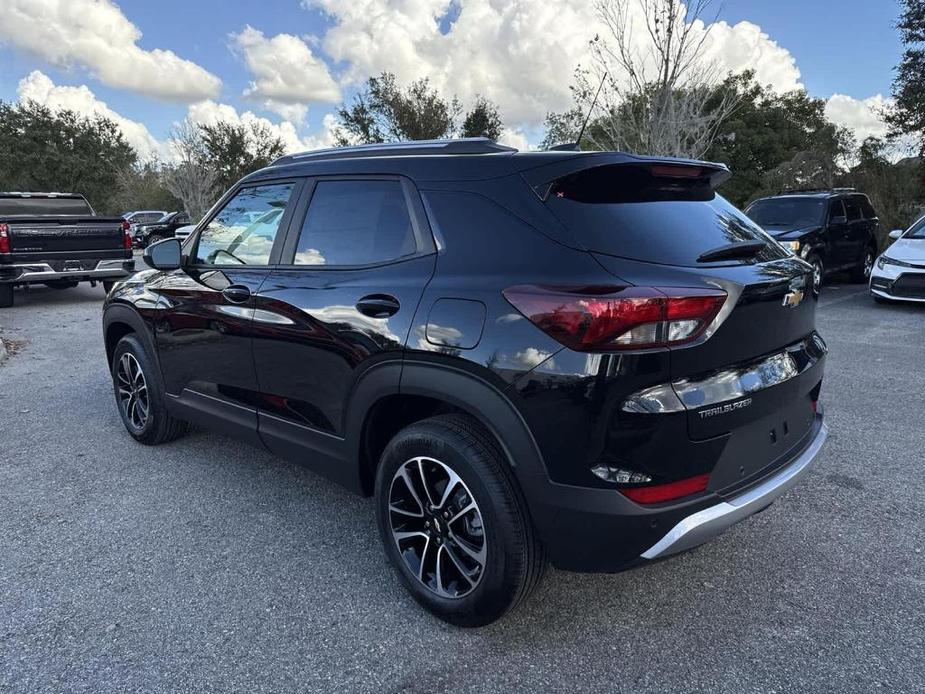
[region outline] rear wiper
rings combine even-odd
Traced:
[[[703,253],[697,258],[697,262],[710,262],[729,259],[741,259],[754,257],[759,252],[767,246],[767,242],[755,240],[757,241],[747,241],[728,244]]]

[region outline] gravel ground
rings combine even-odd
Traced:
[[[831,348],[823,394],[832,434],[807,481],[765,512],[734,528],[712,543],[673,559],[619,575],[582,575],[551,571],[531,601],[496,625],[472,632],[448,627],[422,612],[403,591],[380,552],[372,505],[297,466],[203,431],[154,450],[134,443],[123,430],[113,402],[100,333],[101,289],[83,285],[74,290],[17,292],[17,306],[0,311],[2,334],[20,347],[0,368],[0,692],[271,691],[405,692],[600,691],[820,692],[925,691],[925,488],[922,452],[925,448],[925,307],[877,306],[854,284],[825,290],[818,323]]]

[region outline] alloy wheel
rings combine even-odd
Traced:
[[[872,272],[874,261],[873,254],[869,251],[867,251],[864,258],[863,271],[863,275],[865,280],[869,279]]]
[[[816,292],[818,293],[822,285],[824,273],[822,264],[820,260],[815,260],[813,263],[813,286]]]
[[[149,411],[149,402],[147,384],[142,370],[139,363],[133,354],[126,352],[121,356],[117,370],[119,403],[126,419],[136,431],[141,431],[147,422]]]
[[[390,487],[388,513],[391,533],[399,553],[406,566],[419,582],[432,592],[443,598],[460,598],[472,592],[480,582],[485,568],[487,547],[482,513],[469,488],[449,466],[435,459],[421,456],[410,459],[401,465],[393,476]]]

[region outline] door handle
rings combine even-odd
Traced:
[[[249,300],[251,293],[248,287],[241,285],[231,285],[222,291],[223,296],[230,302],[238,304],[243,303]]]
[[[359,300],[356,305],[357,310],[364,315],[375,318],[386,318],[391,316],[398,312],[400,305],[397,299],[389,295],[383,294],[374,294],[363,297]]]

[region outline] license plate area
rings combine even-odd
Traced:
[[[74,272],[83,270],[80,260],[65,260],[63,266],[63,271],[68,272]]]

